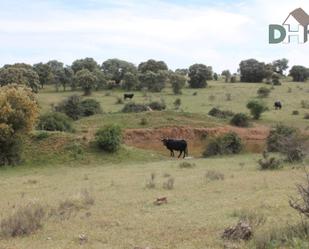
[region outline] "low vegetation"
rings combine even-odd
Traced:
[[[208,113],[208,115],[219,118],[228,118],[234,115],[235,114],[231,111],[225,110],[221,110],[218,108],[215,107],[211,109]]]
[[[69,132],[73,131],[73,123],[71,119],[63,113],[55,112],[50,112],[52,113],[47,113],[40,116],[37,128],[41,130],[52,131],[56,131]]]
[[[103,128],[99,129],[95,135],[95,141],[97,146],[102,150],[108,152],[114,152],[119,151],[122,140],[122,132],[120,127],[116,125],[110,125]]]
[[[206,157],[218,155],[220,155],[237,154],[241,152],[243,148],[243,145],[241,139],[236,133],[231,132],[229,133],[212,138],[209,142],[206,149],[203,154]]]
[[[235,126],[242,127],[248,127],[249,125],[249,118],[246,114],[242,113],[238,113],[234,115],[230,121],[231,124]]]
[[[46,214],[46,209],[41,205],[37,203],[30,203],[23,206],[18,207],[13,213],[13,214],[8,217],[1,220],[0,227],[0,235],[7,237],[15,237],[20,236],[29,235],[35,232],[43,226],[43,220]]]

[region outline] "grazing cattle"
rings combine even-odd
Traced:
[[[124,100],[128,99],[127,98],[131,99],[135,96],[134,95],[133,93],[127,94],[129,93],[125,93],[124,96]]]
[[[282,103],[279,101],[275,101],[274,106],[276,110],[279,109],[283,108],[282,107]]]
[[[168,150],[170,150],[171,154],[171,157],[174,157],[174,150],[176,151],[180,151],[180,153],[178,157],[179,158],[182,154],[183,152],[183,158],[188,155],[188,153],[187,142],[184,140],[165,139],[164,139],[161,140]]]

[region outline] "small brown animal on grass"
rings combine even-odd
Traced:
[[[158,205],[167,204],[167,197],[160,197],[162,198],[157,198],[154,202],[155,205]]]

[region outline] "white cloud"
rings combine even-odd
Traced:
[[[69,64],[75,59],[90,56],[101,62],[112,57],[117,57],[129,60],[137,63],[148,58],[163,59],[173,68],[180,67],[186,67],[195,62],[211,65],[218,71],[227,68],[235,71],[240,60],[253,57],[270,61],[277,58],[290,56],[291,61],[305,64],[305,53],[309,54],[308,45],[293,48],[293,53],[289,51],[291,47],[271,46],[267,43],[267,24],[274,22],[280,22],[294,7],[295,3],[309,8],[308,4],[301,0],[297,1],[277,0],[272,1],[260,0],[241,2],[231,4],[191,5],[169,4],[162,2],[118,1],[116,5],[110,0],[111,6],[103,7],[100,0],[87,1],[92,6],[99,6],[95,9],[92,7],[83,9],[77,7],[73,9],[68,5],[50,2],[34,1],[30,5],[25,2],[25,10],[15,15],[16,10],[11,6],[10,11],[0,10],[0,51],[2,55],[0,59],[0,64],[11,63],[18,61],[33,63],[40,61],[46,61],[53,58],[61,60]]]

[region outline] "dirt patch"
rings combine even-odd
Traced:
[[[261,152],[265,149],[266,143],[266,139],[269,134],[269,128],[262,126],[250,128],[241,128],[229,126],[209,128],[198,128],[188,127],[172,127],[158,128],[136,129],[127,129],[124,133],[124,140],[125,144],[139,148],[159,151],[166,154],[167,153],[166,148],[162,144],[160,139],[164,138],[183,139],[187,140],[189,148],[189,155],[200,156],[205,147],[209,138],[215,136],[227,133],[232,131],[238,134],[244,142],[246,151],[251,152]]]

